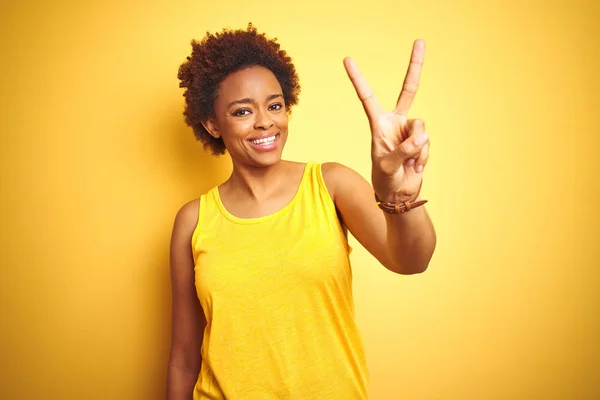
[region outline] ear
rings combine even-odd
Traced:
[[[215,120],[212,116],[204,121],[201,121],[202,126],[209,132],[209,134],[215,138],[219,138],[221,137]]]

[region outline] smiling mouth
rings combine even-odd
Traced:
[[[255,145],[259,145],[263,146],[271,144],[275,142],[276,138],[279,134],[275,134],[275,135],[263,138],[258,139],[248,140],[251,143]]]

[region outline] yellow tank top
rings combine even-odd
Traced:
[[[264,217],[248,219],[236,218],[224,208],[216,187],[201,197],[198,225],[192,236],[196,288],[207,322],[202,345],[202,367],[194,392],[194,399],[262,400],[275,399],[326,399],[343,400],[364,399],[368,397],[368,374],[362,341],[355,322],[351,270],[349,259],[350,248],[339,222],[334,204],[324,184],[320,165],[309,163],[305,168],[301,183],[292,201],[279,211]]]

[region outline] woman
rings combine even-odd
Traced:
[[[216,155],[229,151],[234,168],[229,180],[181,208],[175,220],[171,244],[171,268],[173,295],[172,343],[168,379],[168,399],[364,399],[368,397],[368,374],[362,344],[355,322],[346,227],[384,267],[402,275],[425,271],[435,248],[435,230],[418,196],[430,146],[423,122],[406,118],[418,85],[425,43],[416,40],[404,85],[394,112],[385,112],[351,59],[344,59],[344,65],[368,116],[372,135],[372,187],[356,172],[338,163],[313,164],[284,161],[280,157],[288,135],[288,114],[297,102],[300,88],[295,69],[286,52],[250,24],[246,30],[227,30],[192,43],[193,53],[179,69],[180,86],[185,88],[186,120],[199,140]]]

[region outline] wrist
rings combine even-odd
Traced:
[[[380,195],[379,193],[375,192],[375,198],[377,202],[386,203],[402,203],[408,201],[415,200],[415,198],[406,195],[402,195],[398,193],[391,193]],[[415,195],[418,196],[418,193]]]
[[[424,205],[428,201],[419,199],[419,193],[414,194],[413,197],[403,201],[382,201],[375,192],[375,200],[379,208],[385,212],[389,214],[400,214],[405,213],[417,207]]]

